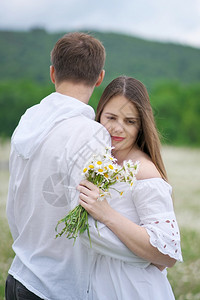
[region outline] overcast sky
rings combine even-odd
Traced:
[[[144,38],[162,41],[168,41],[177,43],[186,44],[200,48],[200,0],[0,0],[0,30],[10,29],[13,30],[27,30],[34,27],[41,27],[51,31],[70,31],[86,29],[89,30],[110,31],[126,33]]]

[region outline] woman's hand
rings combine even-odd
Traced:
[[[84,180],[78,185],[77,189],[80,191],[79,201],[80,205],[85,208],[90,215],[96,220],[101,221],[99,222],[104,223],[105,219],[106,219],[111,208],[108,203],[107,200],[99,201],[98,200],[100,193],[99,188],[92,183],[86,180]]]
[[[167,267],[161,265],[155,264],[152,263],[152,265],[156,266],[161,272]]]

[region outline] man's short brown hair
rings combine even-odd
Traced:
[[[97,81],[100,74],[103,69],[105,61],[105,51],[104,47],[100,41],[92,36],[87,34],[78,32],[74,32],[65,35],[60,39],[56,43],[51,53],[51,62],[55,69],[55,77],[58,83],[65,80],[70,80],[73,82],[82,82],[87,85],[90,86],[94,85]]]

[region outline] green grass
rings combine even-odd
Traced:
[[[163,155],[169,177],[169,180],[173,187],[173,192],[174,206],[178,222],[181,230],[182,250],[184,262],[182,263],[178,263],[172,268],[168,270],[168,277],[173,289],[176,299],[177,300],[200,300],[200,257],[199,253],[200,245],[200,205],[199,201],[200,197],[200,189],[199,185],[200,179],[200,149],[177,148],[171,147],[163,147]],[[11,247],[12,243],[12,239],[9,230],[6,218],[5,209],[6,202],[8,181],[9,175],[5,163],[8,159],[9,143],[5,144],[0,144],[0,229],[0,300],[4,300],[4,290],[5,280],[7,276],[7,272],[12,261],[13,256],[13,252]]]
[[[7,194],[7,190],[8,180],[9,176],[8,171],[0,169],[0,230],[0,282],[0,300],[4,300],[4,291],[5,281],[7,276],[7,272],[12,260],[14,254],[12,250],[12,238],[9,229],[6,217],[5,210],[5,201]]]
[[[200,299],[200,284],[199,286],[200,278],[200,260],[199,253],[200,245],[199,232],[185,228],[181,230],[182,244],[182,251],[184,262],[182,263],[178,263],[172,268],[168,270],[168,278],[172,286],[175,295],[177,300],[189,300]]]

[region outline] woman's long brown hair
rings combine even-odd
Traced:
[[[101,97],[97,108],[96,119],[99,123],[100,121],[101,114],[105,106],[108,102],[113,96],[122,95],[132,102],[138,110],[140,118],[140,128],[137,139],[137,143],[138,147],[150,157],[152,161],[155,165],[159,172],[162,178],[167,181],[167,175],[165,167],[162,159],[160,147],[161,148],[160,141],[153,114],[152,108],[150,102],[148,93],[145,87],[141,82],[136,79],[130,77],[124,76],[120,76],[112,81],[105,89]]]

